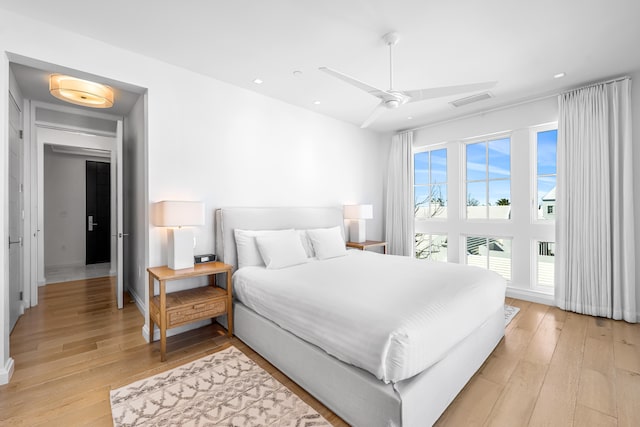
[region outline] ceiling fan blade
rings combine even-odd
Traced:
[[[347,75],[327,67],[321,67],[318,69],[324,72],[346,82],[379,98],[381,98],[381,95],[389,95],[386,91],[376,88],[367,84]]]
[[[471,92],[489,89],[495,86],[497,82],[485,82],[479,83],[453,86],[430,88],[417,90],[403,91],[403,93],[411,98],[408,102],[413,102],[430,99]]]
[[[376,107],[364,122],[362,123],[361,128],[366,128],[378,118],[382,113],[385,109],[384,102],[380,103]]]

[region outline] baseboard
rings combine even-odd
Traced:
[[[208,325],[212,323],[212,319],[204,319],[206,320],[199,321],[178,327],[167,330],[167,338],[190,330],[199,328]],[[149,342],[149,326],[145,323],[142,328],[142,334],[145,341]],[[160,330],[156,327],[154,331],[154,341],[160,340]]]
[[[5,366],[0,368],[0,385],[8,384],[11,378],[14,371],[14,360],[10,357],[9,357],[5,364]]]
[[[83,260],[78,260],[80,261],[69,262],[71,263],[61,264],[46,265],[44,266],[45,272],[47,268],[60,268],[77,267],[81,267],[86,265],[85,261]]]
[[[553,295],[543,293],[527,289],[516,288],[512,287],[507,287],[506,292],[506,296],[527,301],[546,305],[555,306],[555,301]]]
[[[137,307],[143,316],[144,318],[146,315],[146,305],[144,301],[140,297],[133,289],[127,289],[126,291],[132,296]]]

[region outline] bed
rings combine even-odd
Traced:
[[[465,331],[462,339],[458,339],[432,354],[432,360],[426,362],[426,367],[416,364],[416,358],[405,361],[391,350],[384,352],[376,358],[384,360],[402,360],[392,369],[387,370],[349,355],[345,346],[336,350],[304,331],[298,331],[277,315],[281,307],[270,314],[254,302],[265,298],[259,295],[252,299],[242,294],[246,304],[236,298],[234,305],[234,334],[351,425],[359,426],[426,426],[434,423],[492,351],[504,335],[504,283],[496,285],[500,289],[492,298],[489,304],[476,304],[489,308],[474,315],[478,318],[471,329]],[[220,260],[237,268],[238,262],[234,229],[250,230],[311,229],[338,227],[343,230],[342,210],[338,208],[231,208],[216,210],[216,252]],[[352,253],[335,263],[370,263],[369,257],[385,257],[381,255]],[[251,274],[252,268],[242,268],[234,274],[234,291],[238,297],[238,290]],[[408,258],[390,257],[388,262],[412,262]],[[272,278],[274,284],[284,282],[284,278],[275,274]],[[260,272],[255,269],[257,280],[265,280]],[[327,327],[336,329],[336,325],[328,322]],[[363,316],[363,322],[371,322],[370,318]],[[317,284],[311,284],[308,289],[318,288]],[[457,268],[452,263],[444,269]],[[468,274],[469,267],[460,269]],[[289,287],[287,292],[293,291],[296,287]],[[331,283],[325,278],[320,278],[325,283]],[[316,268],[311,265],[300,268]],[[346,341],[336,338],[337,343]],[[440,320],[447,319],[443,314]]]

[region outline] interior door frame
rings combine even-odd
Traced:
[[[23,134],[23,108],[10,89],[8,98],[11,105],[12,103],[18,113],[18,126],[20,150],[19,157],[18,172],[20,183],[20,189],[18,190],[18,196],[19,204],[18,209],[19,223],[19,236],[11,235],[11,220],[12,216],[10,203],[8,203],[9,207],[8,218],[9,245],[7,258],[9,259],[9,294],[10,298],[9,303],[9,331],[12,331],[18,319],[25,312],[24,293],[25,284],[24,275],[25,254],[24,241],[24,208],[25,204],[24,195],[24,160],[25,142]],[[21,296],[17,301],[13,299],[11,287],[16,284],[11,283],[12,269],[17,269],[18,283],[18,287],[17,291]],[[19,237],[19,245],[17,254],[18,258],[18,265],[12,265],[11,260],[11,245],[16,243],[11,241]],[[11,136],[9,140],[8,154],[11,154]],[[11,128],[11,112],[9,115],[8,123]],[[11,166],[9,165],[7,176],[11,174]],[[17,316],[14,320],[12,316],[15,311]],[[7,198],[10,202],[12,196],[9,194]],[[8,189],[9,193],[14,190]]]
[[[111,228],[112,241],[118,234],[118,224],[117,211],[122,209],[122,202],[116,209],[116,202],[118,198],[118,188],[122,191],[122,181],[118,187],[116,180],[117,168],[123,169],[117,163],[122,162],[122,156],[117,156],[117,151],[122,152],[122,117],[36,101],[30,101],[30,110],[31,162],[32,170],[31,179],[35,181],[32,185],[32,192],[38,196],[31,198],[31,206],[32,218],[30,232],[35,247],[32,253],[38,261],[32,262],[29,289],[29,299],[26,303],[31,307],[38,305],[38,287],[45,284],[44,271],[44,245],[43,241],[44,213],[42,208],[44,201],[44,164],[43,160],[45,144],[71,146],[107,150],[111,153],[111,183],[112,187]],[[111,120],[117,123],[117,132],[105,132],[65,125],[36,121],[36,108],[43,108],[78,115],[83,115]],[[111,258],[111,273],[117,276],[118,307],[122,309],[123,289],[123,277],[124,273],[122,263],[118,264],[118,245],[112,243]],[[120,224],[120,230],[124,226]]]

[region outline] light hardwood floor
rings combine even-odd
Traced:
[[[149,345],[142,339],[141,330],[144,320],[134,303],[128,303],[123,310],[117,310],[114,298],[114,283],[108,277],[50,285],[40,289],[40,305],[27,311],[20,319],[11,336],[10,346],[16,369],[10,384],[0,387],[0,425],[111,425],[109,390],[183,364],[233,344],[297,394],[335,425],[344,427],[344,422],[236,338],[228,339],[222,327],[210,326],[168,338],[168,362],[160,363],[159,342]],[[563,312],[555,308],[507,298],[507,303],[521,307],[521,311],[507,328],[505,337],[487,361],[438,421],[437,426],[471,426],[475,425],[536,426],[640,426],[640,326]]]

